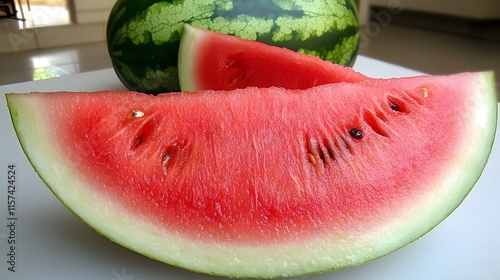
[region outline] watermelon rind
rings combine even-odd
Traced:
[[[182,1],[160,0],[137,1],[133,0],[118,0],[110,13],[106,29],[107,45],[114,70],[121,81],[129,89],[153,94],[180,90],[177,73],[177,57],[183,24],[188,23],[194,26],[222,33],[281,47],[285,47],[294,51],[315,56],[343,65],[352,66],[358,53],[360,37],[357,9],[353,0],[333,0],[329,1],[319,0],[308,1],[300,0],[265,0],[251,1],[229,0]]]
[[[183,238],[159,228],[153,222],[135,217],[120,205],[113,202],[113,198],[92,190],[80,177],[78,163],[67,158],[57,145],[56,135],[50,133],[53,129],[51,123],[44,123],[44,112],[35,98],[29,98],[29,94],[6,94],[7,102],[16,133],[23,149],[35,170],[50,189],[70,210],[95,229],[115,242],[151,258],[176,266],[203,273],[233,277],[269,278],[306,275],[350,267],[381,257],[417,239],[437,225],[459,206],[479,178],[490,154],[495,136],[498,114],[493,72],[477,73],[470,85],[470,123],[463,125],[470,130],[464,132],[467,138],[460,155],[449,167],[447,173],[434,183],[440,191],[424,197],[400,218],[384,225],[376,232],[367,232],[365,236],[346,236],[341,240],[318,239],[305,243],[289,243],[284,246],[279,244],[262,246],[251,246],[214,243]]]

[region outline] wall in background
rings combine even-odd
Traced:
[[[73,10],[74,23],[54,26],[48,26],[33,28],[22,28],[22,25],[12,19],[4,20],[0,21],[0,53],[6,53],[40,49],[63,46],[88,43],[104,41],[106,38],[105,32],[108,15],[116,0],[73,0],[72,6]],[[39,9],[32,16],[40,20],[49,19],[55,16],[56,10],[48,6],[44,9]]]
[[[76,23],[80,24],[93,23],[99,23],[106,22],[110,12],[116,0],[74,0],[75,15],[75,19]]]
[[[439,14],[450,16],[464,17],[469,19],[484,20],[500,19],[500,1],[496,0],[420,0],[416,1],[408,0],[369,0],[371,6],[386,7],[389,5],[398,5],[403,9],[414,11]]]

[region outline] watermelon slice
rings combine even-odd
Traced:
[[[235,277],[273,277],[305,275],[354,266],[379,258],[415,240],[440,223],[462,202],[480,176],[492,149],[497,119],[497,107],[493,73],[462,73],[450,76],[428,76],[324,85],[304,90],[287,90],[280,88],[249,88],[221,93],[216,91],[165,94],[156,96],[130,92],[61,92],[6,95],[14,126],[23,149],[36,171],[51,190],[69,209],[102,234],[130,249],[160,261],[198,272]]]
[[[250,86],[261,87],[283,87],[289,89],[305,89],[315,86],[332,83],[347,82],[355,82],[367,79],[365,75],[355,71],[351,68],[342,66],[319,58],[298,53],[285,48],[281,48],[254,41],[246,40],[236,37],[190,26],[185,24],[180,44],[178,69],[181,89],[185,91],[208,90],[231,90]]]

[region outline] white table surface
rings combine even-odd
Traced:
[[[47,188],[32,169],[21,149],[13,130],[4,96],[0,100],[0,214],[0,279],[103,279],[107,280],[174,279],[219,279],[215,277],[197,274],[156,262],[113,243],[90,228],[63,206]],[[500,280],[500,162],[499,144],[496,143],[490,161],[477,185],[458,209],[435,229],[420,239],[400,250],[380,259],[354,268],[312,276],[290,279],[394,280],[431,279],[448,280]],[[90,91],[107,89],[124,90],[112,69],[97,71],[39,81],[0,86],[0,94],[11,92],[50,91],[64,90],[73,91]],[[9,164],[16,164],[16,227],[15,231],[16,251],[16,272],[9,271],[8,256],[10,252],[7,201],[7,172]],[[371,77],[397,77],[418,75],[418,72],[368,58],[359,56],[353,68]]]

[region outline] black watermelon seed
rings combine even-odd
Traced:
[[[359,139],[363,138],[363,134],[361,130],[357,128],[352,128],[351,130],[350,128],[349,134],[353,137]]]

